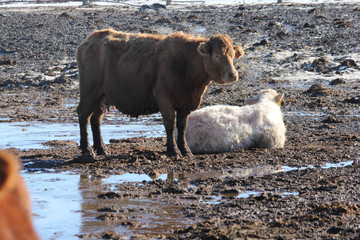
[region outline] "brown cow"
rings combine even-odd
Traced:
[[[178,132],[178,147],[182,155],[191,155],[184,134],[189,113],[198,108],[204,92],[211,80],[223,84],[238,80],[238,74],[233,65],[234,58],[240,58],[244,53],[241,47],[233,46],[233,41],[229,36],[220,34],[214,36],[209,39],[187,35],[181,32],[168,35],[136,34],[120,32],[110,29],[103,29],[92,33],[85,42],[80,45],[77,51],[77,57],[80,79],[80,101],[77,111],[79,118],[81,140],[80,143],[83,159],[92,159],[92,152],[89,147],[87,127],[90,119],[93,134],[94,148],[98,154],[107,155],[100,131],[100,125],[105,106],[113,105],[121,112],[135,117],[146,114],[161,112],[167,136],[167,153],[171,156],[178,156],[174,135],[175,121]]]
[[[32,221],[31,205],[28,191],[23,180],[18,171],[19,166],[14,156],[10,153],[0,149],[0,240],[34,240],[39,239],[33,228]]]

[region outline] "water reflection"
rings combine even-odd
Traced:
[[[189,184],[190,180],[188,176],[195,175],[193,174],[183,173],[179,173],[169,172],[167,175],[167,180],[175,181],[179,181],[180,182],[180,186],[184,188],[195,187],[194,185],[189,186]]]
[[[145,234],[149,236],[157,236],[161,234],[172,237],[174,229],[181,228],[193,223],[193,221],[185,218],[180,212],[181,207],[170,205],[155,198],[151,198],[147,195],[140,192],[125,192],[117,191],[116,193],[123,197],[117,198],[98,198],[98,195],[115,190],[118,185],[125,182],[130,182],[139,183],[146,179],[152,179],[148,176],[143,174],[135,174],[127,173],[123,175],[112,176],[107,179],[102,179],[85,174],[74,174],[69,172],[61,173],[27,173],[23,172],[22,174],[26,181],[32,196],[34,217],[34,224],[37,231],[42,239],[78,239],[77,235],[81,234],[102,233],[106,231],[114,231],[127,237],[130,237],[136,234]],[[107,221],[99,220],[95,218],[107,212],[98,211],[106,209],[118,219]],[[118,181],[121,177],[122,181]]]
[[[106,231],[114,231],[130,238],[133,234],[145,234],[148,236],[156,236],[160,234],[172,235],[172,230],[177,228],[184,227],[192,222],[188,219],[184,218],[180,213],[181,206],[172,206],[158,200],[149,198],[149,196],[137,191],[131,192],[118,192],[120,197],[112,198],[98,198],[98,194],[106,192],[114,188],[113,184],[117,186],[118,182],[113,182],[110,184],[104,184],[102,180],[98,179],[93,179],[87,175],[80,175],[79,190],[82,197],[82,215],[81,232],[86,233],[98,233]],[[102,209],[109,209],[114,219],[108,221],[96,220],[96,218],[106,212],[98,211]],[[137,174],[130,174],[126,174],[134,178]],[[118,176],[124,178],[125,174]],[[106,183],[111,181],[107,178]],[[144,177],[141,173],[140,179]]]
[[[27,173],[22,173],[23,176],[31,193],[32,199],[34,218],[34,225],[41,239],[74,239],[74,234],[79,233],[81,218],[81,214],[77,211],[81,209],[81,196],[74,186],[76,186],[78,177],[77,175],[72,175],[68,173],[43,173],[39,174]]]
[[[118,205],[114,199],[100,199],[96,197],[102,193],[101,189],[106,190],[106,186],[102,186],[102,180],[99,178],[93,178],[89,175],[81,174],[79,180],[78,189],[80,193],[82,201],[81,202],[81,210],[79,211],[81,214],[81,218],[80,229],[79,233],[101,233],[105,231],[115,231],[124,234],[128,235],[131,233],[127,229],[116,222],[99,221],[95,218],[102,214],[96,210],[103,208],[107,206]]]
[[[253,177],[260,177],[265,175],[276,174],[274,173],[284,172],[287,168],[284,166],[277,166],[263,165],[261,166],[257,166],[250,168],[235,168],[220,170],[210,170],[205,172],[189,173],[176,173],[172,172],[168,173],[167,178],[169,180],[176,180],[188,184],[192,181],[201,179],[216,178],[224,178],[229,177],[244,178],[252,176]]]
[[[44,149],[49,147],[44,145],[44,143],[54,140],[69,141],[79,141],[79,127],[77,123],[63,123],[39,122],[33,121],[35,122],[0,122],[0,134],[3,138],[0,138],[0,148],[4,149],[12,147],[22,149]],[[164,128],[161,122],[153,120],[157,117],[152,115],[146,119],[145,117],[137,120],[132,119],[127,122],[126,117],[121,118],[116,122],[114,119],[115,124],[103,124],[101,128],[105,144],[108,143],[111,138],[121,139],[119,138],[144,137],[165,137]],[[89,138],[92,139],[92,131],[89,131]]]

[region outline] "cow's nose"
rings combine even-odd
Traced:
[[[233,72],[229,72],[228,75],[228,79],[233,81],[237,80],[237,74]]]

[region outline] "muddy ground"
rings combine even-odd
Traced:
[[[131,224],[126,224],[129,219],[119,211],[107,210],[109,224],[124,224],[129,230],[126,234],[119,232],[80,232],[77,237],[86,239],[101,238],[121,239],[126,238],[223,239],[360,239],[360,185],[359,154],[360,132],[359,128],[360,80],[359,58],[360,46],[360,4],[346,5],[339,3],[308,5],[295,4],[273,5],[204,6],[171,6],[162,13],[149,12],[141,14],[137,7],[127,6],[82,8],[64,7],[0,8],[0,121],[5,122],[77,122],[76,105],[79,97],[77,67],[74,56],[77,47],[93,30],[110,27],[129,32],[168,33],[178,31],[205,36],[217,33],[226,33],[245,49],[245,57],[235,62],[241,77],[238,82],[226,85],[211,84],[204,96],[202,106],[216,104],[242,105],[245,98],[252,96],[260,89],[271,88],[286,94],[282,107],[287,128],[287,141],[284,149],[265,149],[239,150],[229,153],[199,155],[177,159],[170,159],[165,156],[165,138],[141,138],[123,139],[117,135],[107,146],[111,154],[107,157],[97,157],[96,163],[82,164],[72,162],[80,153],[76,142],[58,141],[50,142],[51,147],[44,149],[23,150],[11,148],[25,164],[24,169],[54,169],[58,171],[76,170],[101,178],[126,172],[144,173],[155,178],[163,173],[173,174],[175,179],[146,181],[141,184],[120,183],[116,190],[102,196],[111,197],[154,199],[176,207],[189,223],[186,227],[169,226],[160,234],[141,234],[142,225],[133,216]],[[241,193],[256,192],[251,197],[242,197]],[[138,209],[138,219],[147,213],[142,209]],[[111,122],[105,115],[105,123]],[[101,217],[93,221],[103,221]],[[328,163],[334,163],[330,169]]]

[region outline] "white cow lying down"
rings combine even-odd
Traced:
[[[190,148],[193,153],[215,153],[232,151],[239,148],[248,149],[257,147],[260,148],[283,148],[285,141],[285,136],[286,128],[283,121],[282,113],[280,107],[283,95],[271,89],[261,91],[255,98],[250,98],[245,100],[246,106],[240,107],[236,106],[218,105],[206,107],[195,111],[190,114],[186,131],[186,139]]]

